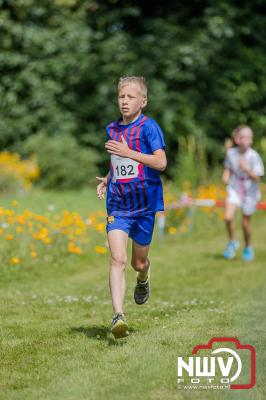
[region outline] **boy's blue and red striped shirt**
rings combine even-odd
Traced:
[[[110,163],[110,179],[107,190],[107,211],[108,215],[134,216],[135,217],[152,213],[164,210],[162,183],[159,175],[159,171],[140,164],[138,178],[123,181],[114,179],[114,173],[112,163]],[[146,154],[153,154],[154,150],[165,149],[164,135],[159,125],[152,119],[142,114],[139,118],[131,124],[125,125],[120,125],[121,119],[111,123],[106,127],[107,135],[107,140],[113,140],[120,141],[122,135],[127,142],[129,147],[134,150]]]

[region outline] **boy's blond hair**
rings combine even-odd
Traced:
[[[147,85],[146,81],[144,77],[130,76],[123,76],[125,77],[120,77],[118,85],[118,93],[122,86],[132,83],[137,83],[139,86],[144,97],[147,97]]]
[[[242,130],[247,129],[250,131],[252,136],[253,136],[253,132],[250,126],[246,125],[240,125],[238,126],[233,130],[232,135],[233,139],[237,138],[236,137]]]

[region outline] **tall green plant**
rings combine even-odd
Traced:
[[[35,154],[40,168],[40,185],[45,189],[77,189],[90,184],[95,184],[95,177],[97,174],[97,169],[96,164],[99,159],[97,153],[85,148],[81,147],[73,137],[66,134],[50,137],[43,132],[30,137],[25,143],[23,147],[24,152],[28,154]]]

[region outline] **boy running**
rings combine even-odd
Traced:
[[[102,178],[97,177],[101,182],[97,187],[97,195],[102,200],[107,190],[107,223],[106,228],[111,255],[110,261],[109,284],[114,314],[111,330],[115,338],[121,338],[128,335],[128,328],[123,311],[123,306],[125,294],[125,268],[127,261],[127,247],[128,237],[132,238],[132,250],[131,265],[137,272],[137,280],[134,293],[135,302],[140,305],[145,303],[149,299],[150,287],[149,275],[150,265],[148,254],[153,232],[155,216],[156,212],[164,210],[162,186],[159,172],[165,170],[167,164],[165,152],[165,144],[162,130],[154,120],[142,114],[142,110],[147,106],[147,87],[144,77],[122,77],[118,85],[118,105],[122,116],[116,121],[107,126],[107,140],[105,147],[111,156],[110,169],[106,177]]]
[[[240,244],[235,238],[234,216],[237,207],[241,207],[243,214],[242,225],[244,237],[245,245],[242,255],[243,261],[251,261],[254,257],[254,251],[250,244],[251,232],[250,220],[251,216],[256,210],[257,203],[260,198],[260,192],[257,183],[264,174],[264,168],[263,163],[258,153],[251,147],[253,140],[253,132],[249,126],[241,125],[236,128],[233,132],[233,137],[234,141],[237,146],[232,148],[227,151],[225,162],[225,167],[223,175],[223,182],[228,185],[227,189],[228,195],[226,200],[225,215],[226,226],[229,237],[229,241],[224,253],[225,259],[233,259]]]

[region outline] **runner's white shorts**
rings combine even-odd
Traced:
[[[228,187],[227,190],[227,194],[226,203],[233,204],[241,208],[242,208],[243,214],[247,216],[251,215],[256,211],[256,207],[258,202],[258,198],[256,197],[247,196],[241,197],[239,193],[237,191],[230,187]]]

